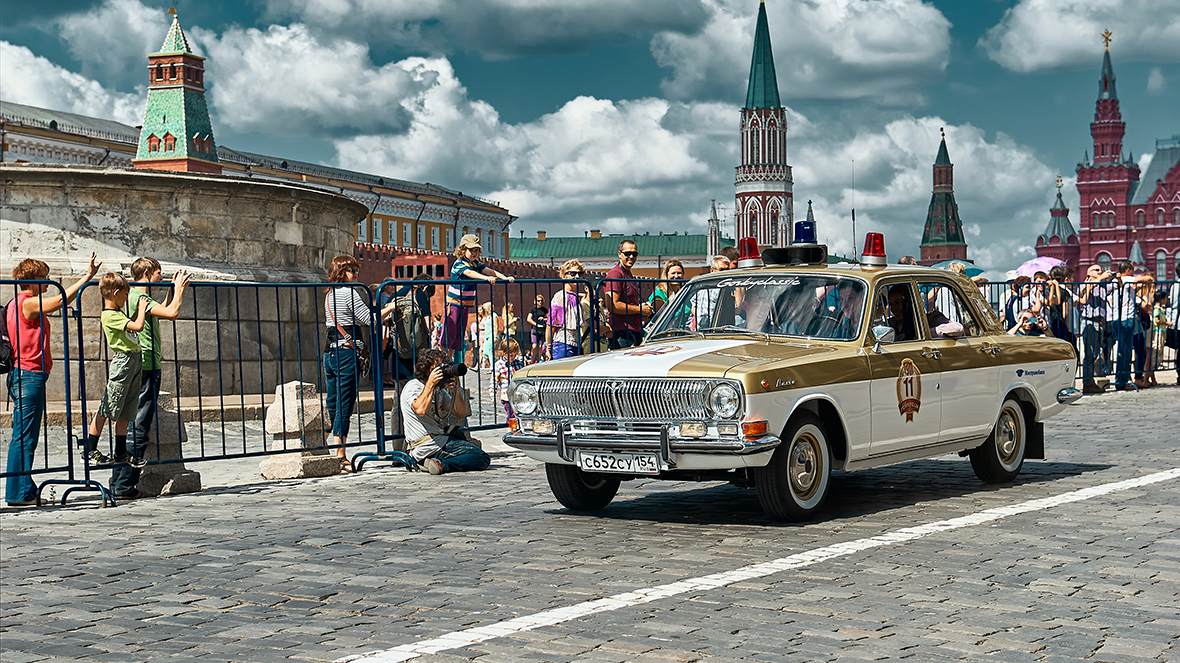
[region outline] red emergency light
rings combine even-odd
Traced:
[[[887,265],[887,259],[885,250],[883,234],[874,232],[866,233],[866,238],[863,252],[860,261],[862,265],[874,267],[883,267]]]
[[[759,251],[756,238],[752,237],[746,237],[738,240],[738,245],[739,257],[737,266],[740,268],[759,267],[763,265]]]

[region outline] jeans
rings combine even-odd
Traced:
[[[323,353],[323,368],[326,393],[326,404],[332,423],[332,434],[343,439],[348,435],[351,417],[357,396],[357,365],[355,351],[349,348],[338,347],[329,349]]]
[[[1095,385],[1095,374],[1106,374],[1101,363],[1103,341],[1103,321],[1084,319],[1082,323],[1082,331],[1081,335],[1083,344],[1082,374],[1084,386]]]
[[[150,435],[156,417],[161,375],[161,370],[142,370],[141,386],[138,401],[138,409],[129,431],[130,455],[137,458],[144,458]],[[137,491],[136,487],[141,475],[141,469],[123,465],[113,467],[110,488],[116,496],[132,495]]]
[[[631,330],[616,329],[608,344],[610,350],[627,348],[639,345],[642,340],[642,332]]]
[[[561,358],[578,356],[580,353],[580,348],[577,346],[568,345],[563,343],[554,342],[552,349],[552,359],[556,360]]]
[[[439,461],[442,466],[444,472],[478,471],[487,469],[490,465],[490,458],[482,449],[470,442],[459,439],[452,439],[441,449],[429,457]]]
[[[8,376],[9,395],[13,405],[13,428],[8,453],[6,471],[9,475],[6,481],[5,500],[11,503],[35,501],[38,488],[29,475],[25,474],[33,469],[33,461],[45,406],[45,386],[47,374],[37,371],[31,371],[13,367]]]
[[[1135,373],[1135,380],[1142,381],[1144,377],[1144,371],[1146,366],[1147,352],[1147,346],[1146,342],[1147,334],[1142,333],[1138,333],[1133,336],[1134,359]]]
[[[1116,380],[1115,389],[1120,389],[1129,384],[1131,376],[1131,366],[1134,329],[1136,323],[1135,319],[1121,320],[1114,323],[1115,334],[1117,338]]]

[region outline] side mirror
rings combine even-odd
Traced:
[[[896,338],[896,334],[893,328],[887,325],[877,325],[872,327],[872,332],[876,342],[873,348],[873,353],[880,353],[880,347],[881,343],[890,343],[894,342]]]

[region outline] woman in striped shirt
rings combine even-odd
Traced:
[[[446,317],[443,322],[442,347],[452,352],[452,361],[463,359],[461,354],[464,332],[467,328],[469,310],[476,304],[476,282],[482,280],[494,284],[498,279],[514,282],[514,278],[503,274],[480,262],[482,249],[478,236],[471,234],[463,236],[455,252],[457,259],[451,268],[450,277],[453,282],[448,287],[446,297]]]

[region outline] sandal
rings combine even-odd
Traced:
[[[354,473],[354,469],[351,461],[346,457],[339,457],[341,465],[341,471],[344,473]]]

